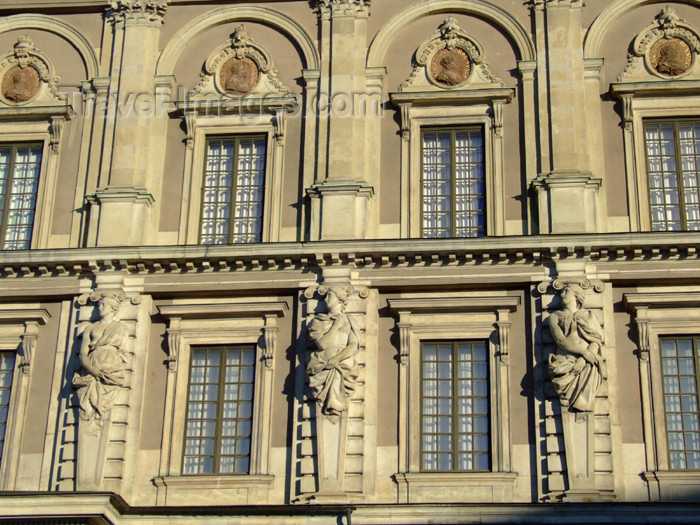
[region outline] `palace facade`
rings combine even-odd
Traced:
[[[0,14],[0,521],[35,523],[146,524],[580,522],[696,521],[700,506],[700,4],[694,0],[342,0],[3,0]]]

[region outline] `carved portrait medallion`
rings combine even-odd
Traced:
[[[430,72],[433,79],[437,84],[447,87],[451,87],[456,86],[464,82],[469,74],[471,67],[470,61],[465,51],[458,48],[449,49],[445,48],[435,53],[430,63]]]
[[[16,103],[21,103],[26,102],[33,98],[38,92],[40,83],[40,77],[38,72],[33,66],[27,66],[23,68],[19,66],[14,66],[3,75],[1,87],[1,91],[4,98],[9,101]]]
[[[243,94],[248,93],[256,87],[259,77],[259,69],[257,64],[251,58],[245,57],[243,58],[232,58],[223,64],[220,70],[220,79],[221,87],[227,92],[238,94]]]
[[[688,44],[683,40],[679,38],[661,38],[652,45],[649,51],[649,62],[654,70],[660,74],[667,76],[677,76],[683,74],[691,67],[692,61],[692,53]]]

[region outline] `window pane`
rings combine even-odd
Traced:
[[[2,249],[28,249],[30,246],[41,164],[42,151],[40,146],[12,146],[0,148],[0,219],[3,225],[2,238]]]
[[[422,219],[423,237],[432,238],[463,237],[475,237],[485,235],[485,174],[483,135],[482,129],[466,129],[461,130],[427,131],[423,133],[422,146]]]
[[[185,451],[182,470],[187,474],[239,474],[248,472],[253,405],[252,400],[254,373],[253,366],[255,355],[254,347],[207,347],[193,348],[191,358],[188,404],[187,409]],[[252,363],[246,367],[241,363]]]
[[[670,467],[674,469],[697,468],[698,453],[700,449],[700,414],[698,406],[697,378],[698,338],[669,338],[660,338],[662,361],[664,404],[666,415],[666,428]]]
[[[15,364],[15,352],[0,352],[0,464],[2,460],[6,427],[8,421],[10,396]]]
[[[266,143],[263,137],[236,137],[228,139],[213,139],[208,142],[203,185],[201,241],[204,244],[248,243],[261,241],[265,175]]]
[[[645,122],[645,140],[648,182],[650,194],[650,205],[651,227],[655,231],[700,230],[700,191],[699,178],[700,133],[700,122],[684,120],[671,123]]]
[[[422,421],[421,428],[422,458],[421,463],[423,471],[488,470],[490,463],[489,457],[490,447],[488,384],[488,369],[486,343],[462,341],[451,343],[439,343],[427,342],[422,344],[421,390],[422,398]],[[478,370],[479,379],[471,379]]]

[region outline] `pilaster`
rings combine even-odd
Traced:
[[[367,30],[367,19],[369,15],[369,0],[318,0],[316,7],[321,29],[321,81],[318,87],[319,113],[318,118],[319,138],[326,136],[328,145],[325,151],[317,153],[318,168],[314,184],[306,189],[311,201],[311,240],[366,238],[369,221],[367,217],[371,210],[367,203],[375,191],[368,180],[366,157],[368,153],[367,140],[369,136],[366,120],[372,110],[370,101],[365,100],[368,95],[368,83],[375,85],[375,74],[368,75],[366,68]]]
[[[137,245],[152,242],[153,235],[151,215],[154,202],[153,195],[158,193],[159,187],[158,179],[151,169],[156,142],[152,138],[161,94],[157,88],[154,76],[160,33],[168,0],[112,0],[106,16],[113,29],[113,50],[111,75],[107,105],[105,137],[109,139],[105,144],[106,153],[101,164],[97,191],[89,196],[91,232],[87,235],[97,246]]]
[[[586,85],[587,69],[583,57],[583,33],[581,13],[584,3],[580,0],[534,0],[530,3],[537,25],[538,63],[546,63],[546,75],[538,84],[540,110],[548,119],[550,128],[540,127],[541,152],[549,152],[549,158],[540,157],[540,175],[531,183],[536,193],[541,233],[581,233],[601,230],[599,179],[591,171],[594,167],[600,170],[600,163],[593,166],[591,162],[588,134]]]

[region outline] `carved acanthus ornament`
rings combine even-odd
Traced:
[[[408,79],[399,86],[399,91],[409,91],[429,89],[436,90],[467,88],[502,87],[504,83],[492,73],[485,58],[482,46],[459,27],[454,17],[448,17],[433,35],[419,47],[415,55],[414,67]]]
[[[20,36],[14,46],[13,51],[0,58],[0,101],[6,105],[15,106],[32,103],[37,104],[66,104],[66,95],[58,92],[58,83],[61,78],[54,74],[54,70],[47,57],[34,47],[32,40],[27,36]]]
[[[646,308],[638,308],[635,321],[637,326],[639,350],[639,359],[642,361],[648,362],[650,353],[650,342],[649,327],[650,321],[646,317]]]
[[[642,81],[656,79],[674,79],[685,78],[691,75],[695,78],[700,78],[696,56],[700,51],[700,33],[697,29],[678,17],[673,9],[667,6],[657,16],[654,22],[645,28],[635,39],[624,72],[618,77],[618,82]]]
[[[142,24],[154,25],[159,26],[164,22],[164,16],[168,6],[169,0],[110,0],[110,20],[114,23],[124,23],[128,22]]]
[[[496,311],[497,316],[497,320],[496,324],[498,329],[499,356],[500,362],[506,365],[509,361],[509,337],[511,325],[510,318],[510,310],[506,309],[500,309]]]
[[[317,0],[316,9],[317,14],[322,17],[335,16],[343,16],[366,17],[369,15],[369,8],[372,0]]]
[[[278,332],[277,323],[277,315],[267,314],[265,317],[265,323],[263,329],[264,340],[263,359],[267,368],[272,368],[274,363],[274,356],[276,349],[277,336]]]
[[[25,321],[25,331],[21,338],[21,343],[20,347],[21,351],[19,366],[23,373],[27,375],[30,371],[30,368],[38,339],[38,322],[34,321]]]
[[[312,298],[316,292],[323,300],[326,311],[316,313],[309,323],[307,328],[311,349],[308,362],[306,367],[312,399],[318,404],[322,413],[333,423],[337,423],[348,406],[348,400],[353,395],[360,370],[357,355],[364,345],[362,330],[357,318],[345,312],[350,299],[356,292],[353,286],[322,286],[305,290],[305,297]],[[358,297],[364,299],[369,296],[369,289],[362,288],[357,291]]]
[[[407,311],[399,312],[399,320],[398,324],[399,332],[399,360],[401,365],[407,365],[408,363],[410,353],[411,333],[413,326],[411,322],[411,312]]]
[[[213,51],[206,60],[199,82],[189,94],[190,99],[206,98],[214,96],[239,97],[250,95],[255,95],[260,97],[269,96],[287,97],[292,91],[278,79],[278,72],[268,51],[260,44],[252,40],[247,29],[244,25],[239,25],[235,29],[230,38],[226,43]]]
[[[180,318],[174,318],[170,320],[170,324],[167,333],[168,349],[167,366],[170,371],[175,371],[177,368],[177,361],[182,342],[182,335],[179,329]]]

